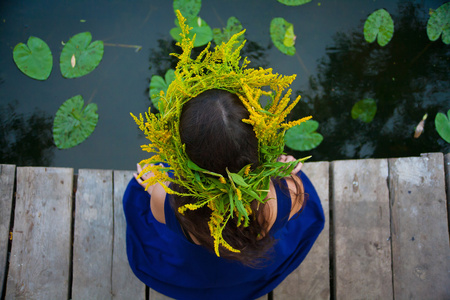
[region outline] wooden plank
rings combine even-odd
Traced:
[[[388,174],[388,167],[387,160],[382,159],[378,160],[369,159],[365,160],[332,161],[332,194],[335,260],[335,295],[337,299],[393,299],[391,260],[390,229],[389,194],[387,182]]]
[[[450,233],[450,153],[449,153],[444,156],[444,160],[445,168],[444,166],[445,172],[446,190],[447,200],[447,215],[448,219],[449,231]]]
[[[170,297],[169,297],[158,292],[152,289],[150,289],[150,293],[149,299],[152,300],[168,300],[175,299]]]
[[[126,250],[126,222],[122,203],[123,195],[128,184],[133,175],[133,171],[114,171],[114,234],[113,255],[112,278],[112,293],[113,299],[145,299],[145,286],[133,273],[128,262]]]
[[[0,167],[0,295],[2,295],[4,286],[3,285],[6,274],[6,267],[8,251],[9,237],[12,207],[13,198],[13,194],[15,174],[15,166],[2,164]]]
[[[74,299],[111,299],[111,286],[113,226],[112,171],[108,170],[83,170],[79,170],[76,196],[73,259],[73,276],[72,295]]]
[[[313,163],[305,163],[302,169],[309,178],[313,184],[320,197],[325,216],[325,225],[323,230],[310,252],[301,265],[282,282],[274,291],[274,299],[330,299],[330,285],[329,262],[329,168],[329,162],[315,162]]]
[[[444,161],[442,153],[424,155],[420,157],[413,157],[393,159],[389,159],[392,221],[392,240],[394,283],[394,299],[450,299],[450,252],[446,210],[446,201],[444,177]]]
[[[73,169],[61,168],[47,168],[17,167],[17,188],[13,237],[10,264],[7,284],[6,299],[68,299],[69,288],[68,284],[69,280],[71,241],[72,202],[73,180]]]

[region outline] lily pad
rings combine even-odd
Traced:
[[[230,38],[235,34],[241,32],[243,29],[241,22],[235,17],[233,16],[227,20],[227,26],[222,30],[218,28],[213,29],[213,35],[214,41],[216,45],[220,45],[229,41]],[[239,39],[239,43],[244,41],[244,35],[240,35],[238,41]]]
[[[377,39],[378,44],[383,47],[383,46],[387,45],[392,38],[394,30],[394,23],[392,18],[390,14],[384,9],[379,9],[370,14],[365,22],[364,27],[364,37],[367,42],[372,43]]]
[[[154,106],[160,110],[159,105],[160,96],[160,92],[162,91],[166,92],[170,84],[175,78],[175,74],[173,69],[168,69],[165,74],[165,78],[162,77],[158,75],[154,75],[152,76],[149,88],[150,88],[150,92],[149,92],[151,100]]]
[[[427,26],[427,35],[431,41],[436,41],[442,33],[442,40],[446,45],[450,44],[450,2],[447,2],[435,10],[431,15],[428,21]]]
[[[447,111],[447,117],[445,114],[438,112],[435,118],[435,124],[436,130],[441,137],[443,139],[448,143],[450,143],[450,110]]]
[[[305,4],[311,2],[311,0],[279,0],[277,1],[285,5],[290,6],[297,6]]]
[[[26,75],[34,79],[39,80],[46,80],[49,76],[51,72],[53,64],[53,59],[51,51],[47,44],[41,39],[36,37],[30,36],[28,40],[26,46],[23,42],[16,45],[13,51],[13,59],[18,68]]]
[[[286,145],[290,148],[294,150],[303,151],[307,151],[316,148],[323,140],[323,136],[315,131],[320,127],[318,122],[314,120],[309,120],[301,124],[293,127],[287,130],[285,136]]]
[[[375,115],[377,110],[377,106],[375,100],[371,99],[372,98],[368,98],[359,101],[355,103],[351,111],[352,118],[355,119],[359,119],[364,122],[369,123],[372,121]]]
[[[295,42],[295,36],[293,32],[293,24],[289,23],[283,18],[275,18],[271,21],[270,28],[270,32],[271,38],[276,47],[283,53],[292,56],[295,54],[296,50],[294,46]]]
[[[211,28],[204,20],[199,17],[197,17],[192,20],[188,20],[187,24],[192,28],[189,32],[188,37],[192,39],[195,34],[196,37],[194,43],[194,47],[197,47],[205,45],[210,42],[213,38],[213,33]],[[178,26],[179,27],[172,28],[170,31],[172,38],[181,43],[181,38],[180,34],[182,29]],[[178,25],[176,20],[175,24],[176,23]]]
[[[83,32],[74,36],[65,44],[60,57],[60,69],[63,77],[68,78],[77,78],[88,74],[96,68],[102,59],[104,51],[104,46],[103,41],[95,41],[91,43],[92,39],[91,33],[87,32]]]
[[[191,20],[197,17],[200,11],[201,7],[201,0],[174,0],[173,3],[173,7],[175,14],[178,9],[181,13],[187,20]]]
[[[84,101],[81,95],[77,95],[65,101],[58,110],[55,117],[53,127],[53,134],[55,145],[60,149],[65,149],[73,147],[81,143],[92,134],[98,122],[97,105],[93,103],[88,104],[83,110]]]

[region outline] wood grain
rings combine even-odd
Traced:
[[[299,267],[284,280],[274,291],[274,299],[330,299],[329,248],[329,162],[315,162],[313,163],[307,163],[302,167],[302,171],[306,174],[313,184],[318,194],[321,201],[325,216],[325,224],[324,229],[318,238],[308,255]]]
[[[54,168],[17,167],[17,188],[13,236],[10,265],[7,283],[6,299],[67,299],[69,288],[68,284],[69,280],[71,239],[72,205],[73,175],[73,169]]]
[[[387,183],[388,173],[388,165],[386,160],[365,159],[367,160],[358,160],[336,161],[332,162],[332,192],[335,250],[335,285],[337,299],[392,299],[393,295],[392,282],[390,232],[389,194]]]
[[[10,236],[10,225],[12,209],[13,197],[14,184],[15,176],[15,166],[2,164],[0,167],[0,295],[4,294],[3,293],[3,284],[5,277],[6,265],[7,261],[8,247]]]
[[[133,172],[129,171],[114,171],[114,233],[112,277],[112,293],[113,299],[145,299],[145,286],[133,273],[129,265],[126,250],[126,222],[123,210],[122,200],[126,188],[132,176]]]
[[[444,161],[442,152],[416,157],[389,159],[391,204],[392,216],[392,242],[394,281],[394,293],[395,299],[444,299],[450,299],[450,252],[446,210],[446,201],[444,175]]]
[[[106,170],[86,170],[79,170],[77,189],[76,195],[73,258],[73,278],[72,293],[73,299],[111,299],[111,287],[113,226],[112,171]]]

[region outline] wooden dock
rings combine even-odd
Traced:
[[[321,198],[326,217],[326,227],[303,264],[269,295],[262,298],[286,299],[450,299],[450,248],[449,244],[450,154],[434,153],[415,157],[384,159],[372,159],[306,163],[303,169],[314,184]],[[0,165],[0,271],[1,299],[169,299],[146,287],[132,273],[128,265],[125,248],[125,221],[122,208],[122,196],[133,171],[92,170],[82,169],[75,175],[72,168],[17,167],[13,165]]]

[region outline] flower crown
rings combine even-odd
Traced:
[[[141,130],[145,133],[151,144],[141,146],[143,150],[156,154],[139,164],[150,164],[140,173],[139,177],[148,172],[153,172],[154,176],[144,181],[148,187],[159,182],[167,193],[193,197],[197,202],[180,206],[178,212],[182,214],[187,210],[195,210],[206,205],[212,210],[208,225],[214,241],[215,255],[220,256],[219,245],[233,252],[241,252],[229,245],[222,236],[222,232],[230,218],[237,218],[237,226],[248,226],[252,212],[251,203],[255,200],[266,203],[271,177],[287,177],[298,163],[308,159],[304,158],[288,163],[277,162],[277,158],[284,152],[284,135],[286,130],[311,118],[307,117],[299,120],[286,123],[285,119],[300,99],[300,95],[292,102],[290,101],[291,89],[282,95],[284,90],[292,83],[296,75],[284,76],[272,73],[272,69],[258,69],[246,68],[249,62],[245,57],[240,67],[240,51],[246,42],[239,43],[238,38],[244,31],[233,35],[229,41],[215,47],[214,51],[209,51],[210,43],[195,59],[191,59],[191,51],[194,47],[194,39],[188,38],[189,27],[185,23],[186,19],[177,11],[178,20],[182,30],[180,43],[176,44],[182,48],[182,54],[171,54],[179,58],[175,73],[175,78],[165,93],[160,91],[159,114],[145,113],[145,121],[141,113],[138,117],[131,114]],[[183,105],[193,98],[209,89],[222,89],[237,95],[249,112],[249,118],[241,121],[252,125],[258,141],[259,165],[254,168],[250,165],[244,166],[238,173],[227,172],[227,177],[201,168],[191,161],[185,151],[185,145],[181,142],[179,129],[180,117]],[[185,188],[186,193],[179,193],[166,186],[163,182],[172,182]],[[262,107],[259,99],[264,95],[269,99],[268,104]],[[167,176],[169,171],[173,171],[174,177]],[[263,90],[262,87],[269,87],[271,91]],[[170,167],[165,167],[161,162],[167,163]]]

